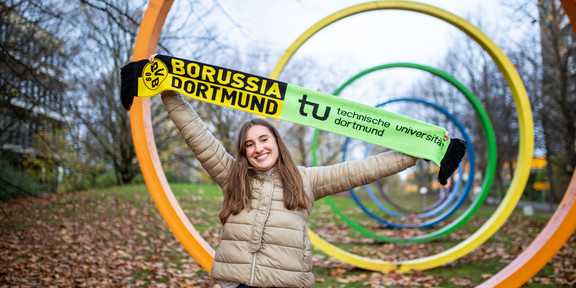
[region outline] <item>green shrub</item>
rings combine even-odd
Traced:
[[[41,185],[28,173],[20,171],[11,165],[4,159],[0,159],[0,179],[2,180],[0,183],[0,201],[6,201],[14,198],[40,194],[41,190]]]

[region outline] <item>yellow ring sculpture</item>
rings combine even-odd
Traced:
[[[434,268],[451,262],[467,254],[490,238],[502,225],[512,212],[524,190],[530,172],[534,142],[533,123],[530,104],[523,84],[513,65],[500,49],[485,35],[477,28],[465,20],[446,11],[429,5],[406,1],[377,1],[356,5],[339,11],[323,19],[304,32],[285,52],[270,75],[270,78],[277,78],[287,63],[298,49],[309,39],[320,30],[335,22],[352,15],[375,10],[402,10],[415,12],[428,15],[444,21],[460,29],[482,46],[488,53],[504,75],[512,93],[518,113],[520,134],[520,145],[517,168],[505,197],[491,218],[470,237],[457,245],[439,254],[412,260],[398,262],[394,263],[358,256],[340,249],[321,238],[312,231],[308,231],[313,244],[325,253],[355,266],[368,270],[383,271],[396,270],[400,272],[407,272],[413,270],[424,270]]]

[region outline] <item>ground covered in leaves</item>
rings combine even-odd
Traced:
[[[25,198],[0,203],[3,214],[0,221],[0,287],[218,287],[175,238],[160,215],[145,186],[129,186],[110,189],[72,194]],[[524,217],[519,214],[514,216],[486,243],[471,253],[444,267],[406,274],[373,272],[356,268],[319,252],[314,253],[314,273],[317,279],[317,287],[474,287],[504,267],[527,247],[547,222],[546,217]],[[466,239],[487,217],[475,217],[467,225],[439,242],[411,245],[385,244],[360,236],[341,221],[336,221],[328,205],[319,203],[313,216],[314,230],[321,236],[353,253],[391,261],[419,258],[438,253]],[[175,188],[180,204],[192,223],[214,248],[218,240],[220,227],[217,222],[220,196],[208,187],[182,185]],[[576,287],[576,237],[574,234],[553,259],[526,287]],[[393,236],[409,235],[418,231],[392,231]],[[365,227],[377,225],[366,221]]]

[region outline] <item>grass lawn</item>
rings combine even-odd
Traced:
[[[20,199],[0,203],[4,214],[0,221],[2,237],[0,241],[0,287],[215,287],[215,283],[182,246],[168,228],[144,185],[131,185],[62,195]],[[545,225],[551,214],[545,213],[530,217],[515,212],[502,228],[483,245],[462,258],[438,268],[405,274],[373,272],[353,267],[318,250],[314,251],[314,273],[317,279],[316,287],[474,287],[502,269],[528,245]],[[316,233],[340,248],[358,255],[389,261],[401,261],[425,257],[439,253],[463,241],[478,229],[492,213],[495,207],[484,207],[462,227],[450,234],[427,243],[407,244],[383,243],[368,237],[353,229],[338,217],[324,199],[316,203],[309,224]],[[170,184],[178,201],[190,221],[212,247],[217,247],[220,226],[218,214],[222,198],[220,188],[212,185]],[[545,268],[524,287],[573,287],[576,283],[576,236],[573,235],[563,248]],[[438,228],[420,229],[388,229],[364,214],[349,197],[333,197],[334,202],[345,215],[373,233],[399,238],[408,238],[433,231]],[[396,196],[400,205],[419,203],[420,199]],[[388,217],[371,203],[366,202],[367,206],[381,217]]]

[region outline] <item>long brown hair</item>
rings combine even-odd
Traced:
[[[279,156],[277,166],[277,173],[279,173],[283,187],[283,195],[285,207],[290,210],[301,209],[306,209],[310,203],[308,197],[305,192],[302,177],[286,145],[275,127],[265,120],[261,118],[256,118],[246,122],[242,127],[238,135],[236,163],[231,170],[227,183],[223,190],[224,198],[222,208],[219,215],[220,221],[224,224],[227,220],[230,214],[236,215],[244,209],[251,210],[252,189],[252,185],[255,174],[254,169],[251,169],[246,153],[245,141],[248,129],[256,125],[260,125],[268,128],[276,140],[279,151]]]

